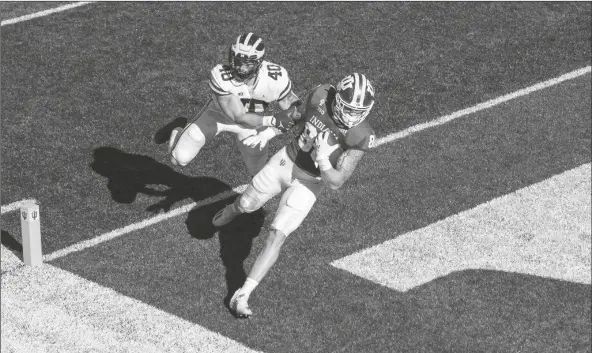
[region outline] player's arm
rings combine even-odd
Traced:
[[[330,132],[327,130],[317,135],[315,143],[315,159],[321,172],[322,180],[333,190],[340,188],[351,176],[357,165],[364,155],[364,151],[357,149],[348,149],[343,152],[338,159],[336,168],[333,167],[328,157],[339,147],[338,143],[331,147],[328,143],[328,139]]]
[[[348,149],[341,154],[337,163],[336,169],[334,169],[327,158],[326,163],[319,163],[319,167],[323,181],[333,190],[336,190],[342,186],[352,175],[357,165],[364,155],[365,151],[354,149]]]
[[[214,99],[216,99],[223,113],[226,115],[239,125],[248,128],[256,128],[262,126],[273,126],[265,124],[265,116],[261,116],[254,113],[249,113],[244,111],[245,109],[239,98],[233,94],[225,94],[227,95],[214,94]]]
[[[223,113],[239,125],[248,128],[256,128],[262,126],[273,126],[282,129],[288,129],[289,122],[283,122],[273,116],[263,116],[253,113],[245,112],[245,109],[239,97],[231,93],[222,87],[224,87],[223,82],[228,81],[229,77],[222,76],[225,71],[217,66],[211,72],[209,85],[213,93],[213,99],[215,99],[220,107]]]
[[[281,110],[281,111],[275,114],[274,118],[280,122],[284,121],[289,122],[284,126],[292,127],[295,123],[303,114],[302,103],[298,96],[290,90],[284,97],[278,100],[278,104]],[[253,148],[258,145],[263,149],[269,140],[283,133],[286,130],[281,130],[276,127],[269,127],[255,135],[249,137],[243,141],[244,144]],[[291,87],[291,82],[288,86]]]
[[[303,107],[302,102],[299,98],[294,92],[290,91],[285,97],[278,101],[278,104],[281,110],[281,112],[275,115],[284,114],[288,117],[294,121],[299,120],[303,113]]]

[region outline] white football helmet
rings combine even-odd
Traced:
[[[255,76],[258,72],[265,53],[265,47],[263,39],[251,32],[237,37],[235,43],[231,45],[229,56],[230,65],[235,73],[235,77],[241,80],[247,80]]]
[[[338,121],[348,128],[358,125],[368,116],[374,104],[374,89],[370,81],[362,74],[354,73],[345,77],[338,83],[333,107],[334,114]]]

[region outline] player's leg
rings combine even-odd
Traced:
[[[267,161],[268,157],[269,145],[266,145],[262,150],[258,145],[254,147],[250,147],[240,142],[249,136],[246,136],[237,134],[236,144],[241,154],[246,165],[247,169],[251,176],[256,175],[265,165]]]
[[[217,122],[222,119],[221,112],[217,111],[210,100],[198,115],[194,121],[193,121],[183,129],[179,128],[173,129],[169,142],[169,149],[171,156],[171,163],[175,165],[185,166],[195,158],[205,144],[216,135],[219,134]]]
[[[264,278],[277,259],[280,250],[287,236],[297,229],[309,213],[317,199],[317,196],[322,192],[324,185],[321,180],[317,183],[302,183],[297,179],[286,191],[282,197],[274,220],[271,226],[271,230],[266,242],[265,246],[255,262],[248,276],[259,283]]]
[[[276,216],[272,224],[272,228],[267,239],[264,247],[259,254],[245,282],[241,288],[235,292],[231,300],[230,307],[238,317],[247,318],[252,316],[252,312],[249,308],[248,304],[248,300],[252,292],[266,275],[276,262],[279,256],[281,248],[289,234],[295,230],[302,222],[308,214],[316,201],[317,197],[322,191],[324,187],[323,183],[319,181],[301,183],[300,181],[296,180],[293,185],[289,187],[282,197]]]
[[[285,161],[288,160],[284,147],[274,155],[259,173],[257,173],[241,196],[238,197],[234,202],[218,212],[214,217],[212,222],[215,226],[220,227],[230,223],[238,214],[254,212],[260,208],[270,199],[281,192],[283,186],[288,184],[290,180],[292,164]]]

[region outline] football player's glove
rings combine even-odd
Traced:
[[[265,53],[265,45],[261,38],[253,33],[248,33],[239,36],[231,46],[229,52],[229,62],[234,72],[234,76],[240,80],[245,81],[254,77],[257,75]]]
[[[334,102],[334,114],[338,121],[347,127],[350,128],[359,124],[367,117],[374,104],[374,89],[370,81],[362,74],[354,73],[342,79],[338,84]]]
[[[294,126],[294,120],[288,115],[287,111],[281,111],[272,116],[264,116],[262,124],[265,126],[271,126],[275,127],[281,131],[285,132]]]
[[[252,135],[241,141],[243,144],[253,148],[259,144],[260,151],[265,147],[269,140],[276,136],[275,131],[269,128],[266,129],[258,133],[259,134]]]
[[[328,140],[331,133],[328,129],[316,135],[317,136],[315,142],[315,160],[318,164],[321,171],[326,170],[332,168],[329,158],[334,151],[339,148],[339,144],[335,143],[334,145],[330,145]]]

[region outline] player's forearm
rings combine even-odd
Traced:
[[[345,182],[345,178],[343,174],[331,166],[329,160],[319,162],[319,168],[321,172],[321,176],[326,185],[332,190],[336,190],[340,188]]]
[[[253,113],[245,113],[243,114],[235,117],[235,122],[243,127],[248,128],[255,128],[259,127],[264,126],[264,117]]]

